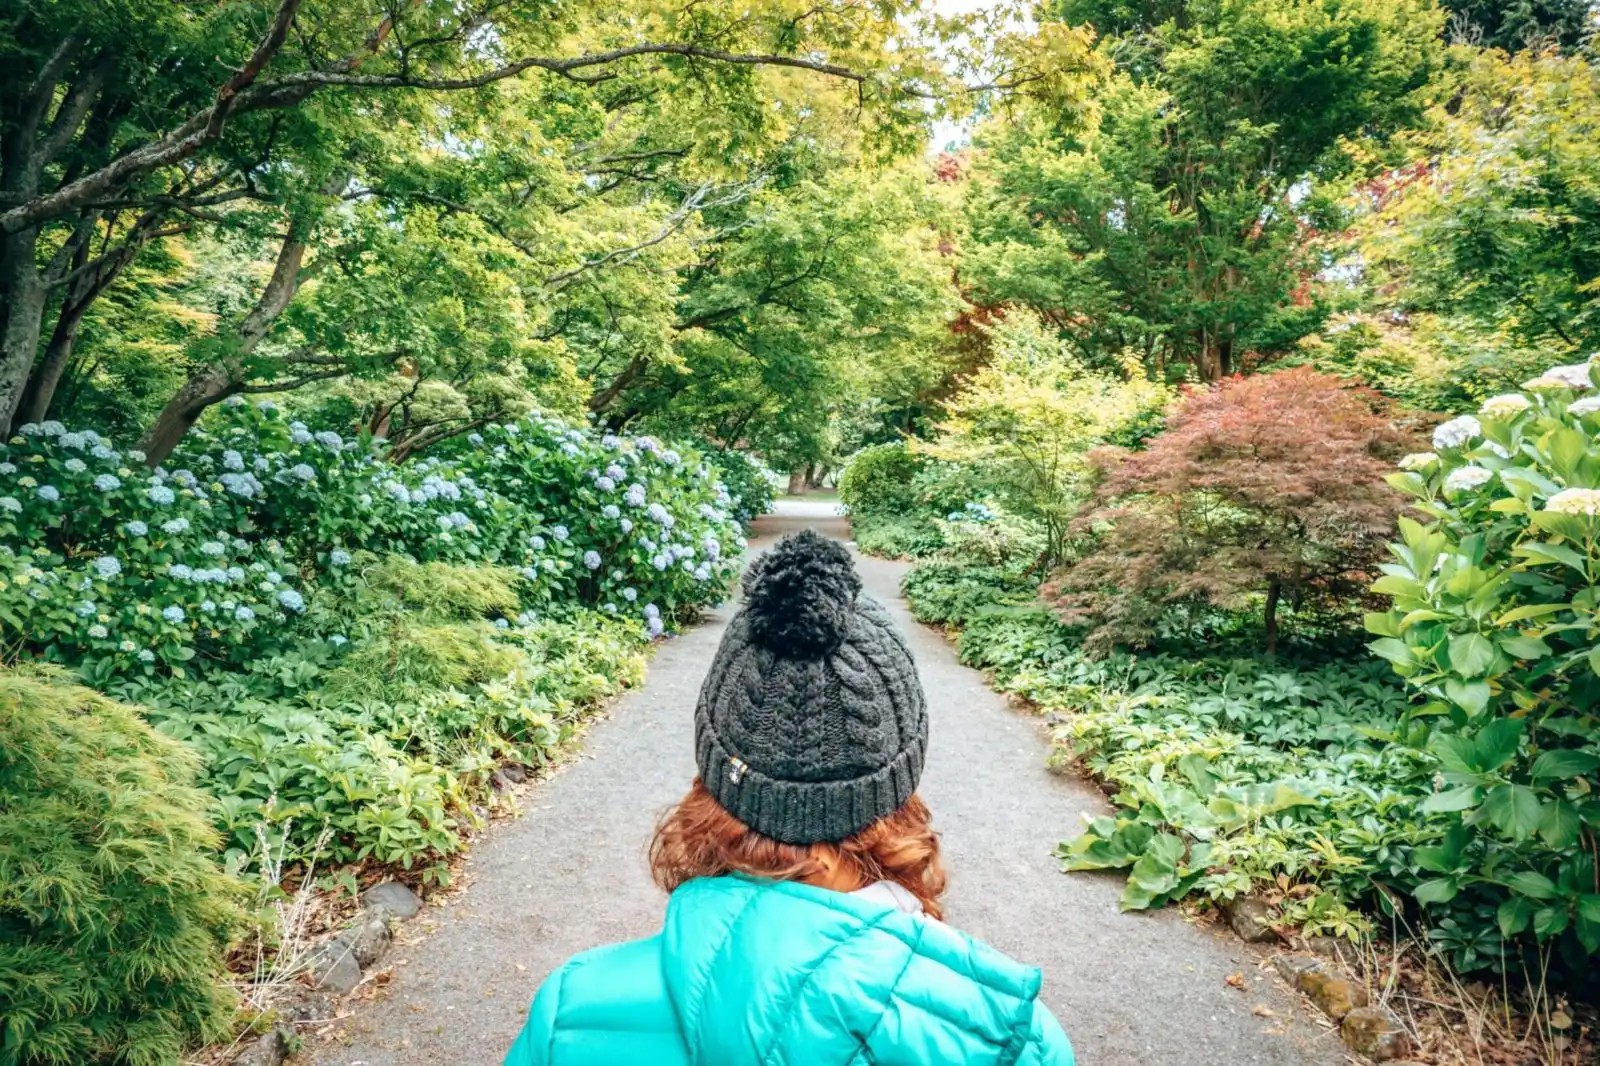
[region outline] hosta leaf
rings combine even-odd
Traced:
[[[1547,900],[1557,896],[1557,886],[1548,877],[1535,871],[1520,871],[1504,879],[1506,886],[1523,896],[1536,900]]]
[[[1445,903],[1454,898],[1459,892],[1459,885],[1455,878],[1445,877],[1422,881],[1413,891],[1413,895],[1421,904]]]
[[[1524,785],[1498,785],[1488,792],[1482,805],[1475,814],[1475,819],[1489,823],[1514,840],[1526,840],[1538,830],[1543,821],[1543,812],[1537,793]]]

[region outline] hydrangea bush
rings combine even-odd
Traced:
[[[426,561],[514,565],[524,576],[523,607],[532,612],[571,601],[631,616],[656,636],[673,618],[725,595],[744,541],[728,494],[701,460],[646,438],[602,437],[540,414],[464,438],[447,452],[399,466],[386,461],[383,441],[352,439],[287,420],[272,403],[221,408],[210,427],[192,433],[167,465],[150,471],[138,452],[120,451],[92,431],[70,431],[54,421],[23,426],[0,452],[0,624],[46,657],[72,663],[93,659],[92,681],[126,671],[173,669],[196,656],[240,662],[276,647],[283,630],[304,614],[316,589],[350,580],[351,552],[368,546]]]
[[[1600,361],[1552,367],[1514,392],[1488,398],[1476,412],[1445,421],[1433,434],[1433,451],[1406,456],[1390,481],[1413,498],[1417,520],[1407,518],[1375,590],[1393,600],[1391,610],[1368,617],[1374,649],[1427,698],[1413,713],[1412,737],[1430,749],[1440,763],[1432,794],[1420,802],[1418,816],[1445,820],[1447,829],[1437,847],[1418,849],[1418,861],[1431,875],[1414,894],[1458,928],[1486,927],[1509,939],[1529,932],[1541,942],[1556,941],[1569,958],[1600,953],[1600,882],[1596,867],[1600,822],[1600,547]]]

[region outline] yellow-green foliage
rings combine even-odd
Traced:
[[[989,363],[978,370],[946,405],[949,415],[935,441],[916,448],[937,458],[986,470],[1012,507],[1045,525],[1050,562],[1060,559],[1068,526],[1086,486],[1087,451],[1122,429],[1171,403],[1173,390],[1147,377],[1137,359],[1127,358],[1121,375],[1095,371],[1084,365],[1066,341],[1031,312],[1017,308],[986,329],[994,353]]]
[[[225,1036],[231,1015],[229,996],[219,983],[222,956],[236,917],[237,884],[222,874],[214,861],[217,839],[209,820],[210,799],[192,786],[196,761],[190,750],[150,729],[130,708],[45,673],[0,671],[0,1063],[21,1066],[83,1066],[112,1062],[146,1066],[176,1066],[184,1048]]]
[[[526,658],[515,649],[495,639],[496,629],[484,622],[432,623],[402,614],[345,657],[337,668],[325,674],[325,694],[332,700],[378,696],[392,701],[413,701],[426,692],[444,688],[455,688],[499,679],[526,667]]]
[[[513,568],[487,565],[464,566],[441,562],[416,563],[401,556],[387,556],[364,574],[369,586],[376,591],[390,593],[407,607],[444,617],[461,618],[481,618],[492,614],[515,615],[520,609],[516,587],[521,578]]]

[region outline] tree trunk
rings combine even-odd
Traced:
[[[242,390],[244,385],[235,371],[240,367],[236,361],[215,365],[191,376],[163,409],[141,445],[151,468],[161,465],[208,407]]]
[[[800,470],[790,472],[787,490],[788,495],[794,496],[803,494],[805,483],[805,471]]]
[[[0,436],[8,435],[36,357],[47,299],[47,288],[34,260],[34,231],[28,231],[5,238],[5,253],[1,257],[9,271],[3,286],[5,301],[5,327],[0,342]]]
[[[63,306],[41,361],[29,381],[20,412],[22,422],[39,422],[46,418],[62,376],[71,358],[77,336],[86,312],[92,301],[86,300]]]
[[[270,332],[274,323],[291,302],[308,272],[301,269],[315,217],[292,217],[289,230],[280,247],[273,273],[255,304],[238,327],[234,343],[225,357],[195,370],[164,408],[141,445],[152,468],[164,461],[207,407],[243,390],[246,383],[245,359]],[[348,173],[332,176],[321,190],[325,196],[338,196],[350,181]]]
[[[1277,611],[1281,597],[1281,584],[1276,579],[1269,582],[1265,604],[1265,653],[1270,658],[1275,656],[1277,648],[1278,628]]]

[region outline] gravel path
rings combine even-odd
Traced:
[[[1046,744],[1034,722],[1014,711],[957,658],[940,635],[913,622],[897,592],[904,564],[860,558],[865,588],[888,605],[910,638],[929,698],[932,742],[921,789],[942,831],[953,881],[947,910],[950,921],[1045,971],[1044,998],[1060,1017],[1085,1066],[1182,1066],[1251,1064],[1329,1066],[1346,1061],[1336,1037],[1307,1022],[1294,1001],[1259,968],[1259,957],[1233,938],[1188,924],[1175,910],[1129,916],[1118,911],[1121,877],[1060,873],[1050,853],[1062,835],[1076,832],[1082,813],[1106,809],[1092,785],[1046,772]],[[392,954],[393,981],[303,1056],[319,1066],[474,1066],[498,1063],[520,1027],[529,1000],[544,976],[572,953],[598,944],[651,934],[658,928],[665,902],[649,881],[643,852],[656,814],[684,791],[693,777],[691,709],[730,610],[725,606],[692,631],[660,648],[643,687],[623,697],[610,717],[594,726],[576,763],[529,793],[523,817],[489,831],[466,863],[470,886],[409,924]],[[847,538],[848,529],[829,504],[782,502],[779,516],[763,520],[757,550],[783,531],[810,526]],[[1244,992],[1224,981],[1242,972]]]

